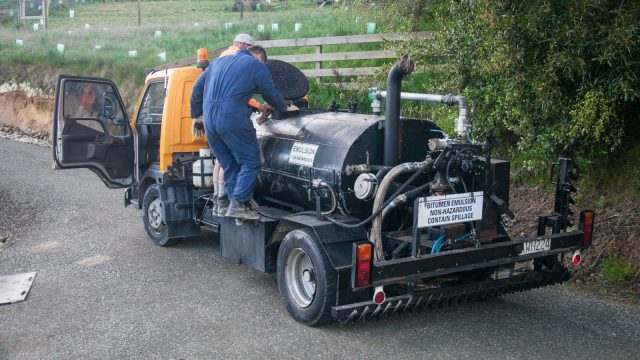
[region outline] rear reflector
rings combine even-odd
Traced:
[[[371,243],[363,243],[356,246],[355,276],[354,283],[355,287],[362,287],[370,285],[371,271],[372,247]]]
[[[581,256],[580,252],[576,251],[573,256],[572,259],[573,266],[574,265],[576,266],[580,265],[581,261]]]
[[[581,247],[587,247],[591,245],[592,241],[594,214],[591,210],[585,210],[580,213],[579,229],[584,232],[583,233],[581,241]]]
[[[386,299],[386,295],[384,291],[382,286],[378,287],[376,287],[374,294],[373,300],[375,304],[379,305],[383,303]]]

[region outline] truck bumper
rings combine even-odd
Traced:
[[[510,293],[538,288],[563,282],[571,278],[571,273],[559,265],[550,270],[533,271],[499,280],[489,280],[419,292],[387,298],[384,303],[378,305],[371,301],[350,304],[332,307],[332,317],[342,324],[366,321],[383,317],[397,313],[401,313],[413,310],[428,310],[454,304],[470,301],[483,300]]]
[[[371,271],[371,287],[395,284],[417,283],[421,280],[427,280],[463,272],[504,268],[511,266],[515,263],[556,256],[558,254],[571,252],[581,248],[582,230],[514,240],[420,256],[396,259],[380,262],[374,262]],[[332,315],[338,322],[345,323],[367,320],[413,309],[428,309],[466,301],[481,300],[513,292],[531,289],[563,282],[571,278],[571,272],[557,262],[550,262],[552,268],[540,268],[505,278],[489,279],[454,285],[447,285],[423,291],[416,290],[412,293],[389,297],[380,306],[372,301],[359,302],[332,307]],[[543,241],[549,239],[549,249],[531,253],[523,254],[526,244],[532,242]]]
[[[372,286],[378,286],[430,278],[466,271],[506,266],[511,264],[573,251],[581,248],[582,230],[575,231],[501,242],[474,247],[448,251],[415,257],[402,258],[373,263],[371,277]],[[522,254],[526,243],[545,240],[550,238],[550,245],[549,250],[526,254]]]

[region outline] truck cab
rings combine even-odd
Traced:
[[[91,169],[110,188],[125,188],[125,205],[133,205],[145,212],[145,227],[151,239],[158,245],[170,245],[180,238],[200,234],[200,228],[194,225],[190,209],[175,212],[175,218],[166,219],[164,205],[171,204],[182,195],[174,193],[173,188],[167,191],[161,191],[160,186],[174,163],[187,159],[191,160],[200,149],[208,147],[206,138],[194,138],[191,132],[190,103],[191,88],[203,70],[195,67],[183,67],[153,72],[148,75],[130,119],[127,114],[125,104],[115,84],[107,79],[61,75],[57,80],[53,130],[54,168],[61,169],[83,167]],[[96,96],[89,100],[84,94],[85,89],[92,89]],[[91,111],[82,111],[82,101],[90,103]]]

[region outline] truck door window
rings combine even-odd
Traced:
[[[152,83],[149,85],[142,101],[138,115],[138,124],[160,124],[162,121],[164,98],[164,82],[162,81]]]
[[[111,85],[106,83],[88,82],[80,80],[68,80],[64,82],[64,89],[63,118],[58,119],[60,122],[64,118],[75,118],[79,124],[110,135],[121,137],[125,135],[125,120],[124,111],[119,105],[115,98],[115,91]]]

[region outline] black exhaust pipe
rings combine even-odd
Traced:
[[[395,64],[391,69],[388,75],[386,92],[387,96],[386,101],[385,124],[384,147],[384,166],[395,166],[400,162],[399,149],[401,141],[399,131],[400,123],[399,119],[400,115],[400,105],[401,83],[404,76],[413,72],[415,66],[408,55],[404,55],[402,59]]]

